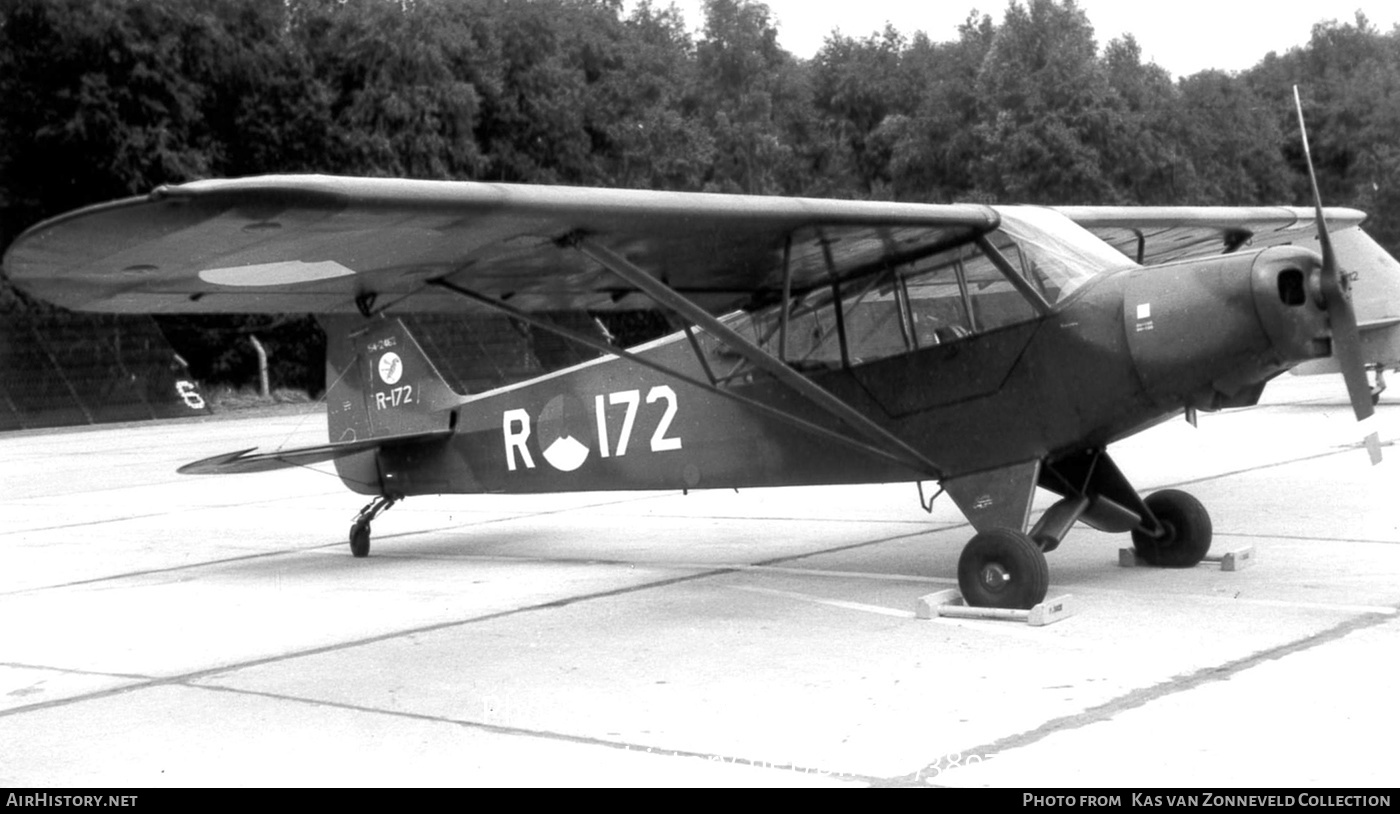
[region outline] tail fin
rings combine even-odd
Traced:
[[[454,393],[401,321],[396,318],[365,320],[324,317],[320,318],[327,335],[327,396],[329,440],[336,443],[449,429],[451,422],[451,408],[463,400]]]

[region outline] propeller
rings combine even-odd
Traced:
[[[1359,422],[1374,414],[1371,389],[1367,378],[1360,335],[1350,294],[1348,278],[1339,271],[1323,213],[1323,207],[1309,146],[1298,89],[1296,84],[1293,88],[1303,148],[1313,195],[1316,213],[1316,226],[1322,253],[1322,264],[1320,284],[1324,308],[1328,313],[1332,334],[1332,351],[1341,368],[1353,410]]]

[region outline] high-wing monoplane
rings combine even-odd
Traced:
[[[1130,537],[1143,560],[1164,567],[1192,566],[1212,543],[1211,519],[1198,500],[1176,489],[1141,497],[1107,452],[1114,442],[1184,412],[1253,404],[1272,376],[1356,343],[1345,282],[1327,254],[1285,245],[1145,267],[1050,208],[1013,206],[933,205],[467,183],[299,176],[201,181],[83,210],[39,224],[17,239],[4,260],[12,282],[38,297],[77,310],[155,313],[313,312],[327,328],[328,443],[310,448],[222,454],[183,467],[189,473],[246,472],[331,461],[348,488],[373,498],[350,527],[350,550],[365,557],[375,516],[405,497],[446,493],[713,488],[937,480],[976,529],[958,561],[958,585],[972,605],[1026,608],[1045,597],[1049,581],[1046,557],[1077,522]],[[504,315],[599,351],[599,358],[528,381],[481,393],[454,393],[396,314],[419,311]],[[677,332],[629,350],[542,317],[560,311],[608,312],[659,309],[674,322]],[[1059,498],[1032,522],[1032,497],[1040,487]],[[1372,401],[1348,379],[1357,415],[1369,414]]]

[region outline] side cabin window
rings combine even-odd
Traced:
[[[931,259],[927,264],[916,264],[898,279],[908,303],[916,348],[944,343],[1034,318],[1039,311],[1029,298],[1013,283],[1007,274],[1025,275],[1027,265],[1016,245],[1001,232],[989,236],[988,242],[998,258],[972,243]],[[1011,267],[1006,271],[999,267],[1002,261]]]
[[[729,325],[773,355],[802,371],[858,364],[964,338],[1036,317],[1038,309],[1026,293],[1029,283],[1013,284],[1007,274],[1023,275],[1027,266],[1014,242],[999,232],[988,236],[992,254],[976,244],[966,244],[923,259],[840,283],[838,312],[836,287],[821,287],[791,302],[785,329],[780,307],[730,317]]]
[[[954,342],[1037,318],[1101,271],[1136,265],[1055,211],[1034,207],[998,207],[1002,225],[984,238],[896,264],[877,265],[860,274],[846,276],[838,285],[818,286],[782,305],[730,315],[726,323],[765,351],[799,370],[812,371],[859,364],[932,346]],[[716,380],[725,381],[750,372],[746,360],[704,335],[700,347]]]

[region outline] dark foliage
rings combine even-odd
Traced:
[[[887,28],[862,39],[833,34],[813,60],[798,59],[779,47],[770,9],[749,0],[706,0],[702,32],[694,38],[674,10],[646,1],[627,13],[618,0],[9,0],[0,7],[0,247],[33,222],[69,209],[197,178],[299,172],[914,200],[1143,204],[1307,203],[1289,89],[1302,85],[1324,197],[1371,212],[1370,231],[1392,251],[1400,247],[1400,42],[1400,32],[1379,33],[1365,18],[1317,25],[1309,43],[1238,74],[1208,72],[1176,79],[1143,58],[1131,36],[1101,46],[1085,13],[1070,0],[1014,2],[1000,21],[973,14],[950,43]],[[275,385],[319,389],[321,337],[313,319],[163,319],[162,326],[199,375],[213,381],[248,383],[257,375],[248,334],[258,335],[272,350]],[[610,317],[615,333],[643,335],[661,325],[655,317]]]

